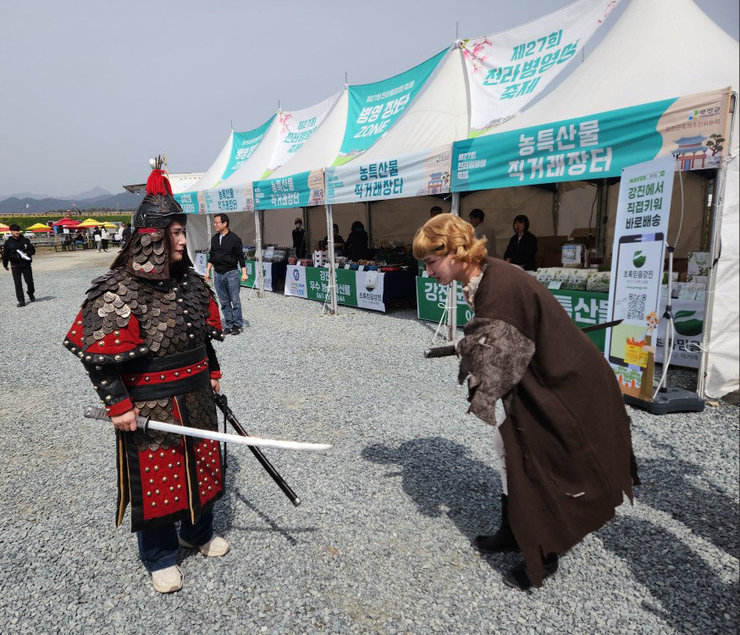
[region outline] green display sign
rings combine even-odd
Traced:
[[[427,277],[416,277],[417,305],[417,314],[420,319],[437,322],[441,320],[447,300],[449,286],[440,284],[436,279]],[[457,323],[461,328],[474,316],[472,311],[465,301],[462,291],[462,285],[457,284]]]

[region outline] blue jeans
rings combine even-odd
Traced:
[[[149,572],[155,571],[176,565],[179,548],[178,536],[175,523],[152,529],[147,529],[137,532],[140,558]],[[200,518],[194,525],[186,520],[181,522],[179,535],[185,541],[196,546],[200,546],[208,542],[213,537],[213,513],[211,509],[201,514]]]
[[[234,269],[222,274],[214,272],[214,284],[222,309],[224,320],[224,330],[230,330],[235,327],[242,328],[243,324],[242,309],[239,295],[240,291],[240,273],[238,269]]]

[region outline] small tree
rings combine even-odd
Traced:
[[[724,148],[722,144],[726,139],[719,134],[715,133],[710,136],[705,145],[711,150],[713,156],[721,152]]]

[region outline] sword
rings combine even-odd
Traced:
[[[250,445],[250,450],[266,471],[292,503],[296,507],[300,505],[300,499],[265,456],[259,448]],[[245,437],[249,436],[246,430],[238,420],[228,405],[226,396],[215,392],[213,394],[215,402],[218,407],[222,412],[225,418],[237,432],[240,436]]]
[[[456,354],[456,348],[454,344],[428,348],[424,352],[424,358],[434,358],[438,357],[451,356]],[[619,325],[623,320],[619,319],[609,322],[583,327],[580,330],[585,333],[613,327]]]
[[[151,429],[169,433],[200,438],[223,442],[240,444],[249,446],[296,450],[316,451],[321,452],[332,448],[331,444],[312,443],[283,440],[266,439],[255,437],[245,437],[237,435],[204,430],[152,420],[141,416],[136,416],[137,427],[145,431]],[[110,422],[111,420],[103,408],[89,406],[84,409],[84,417]]]

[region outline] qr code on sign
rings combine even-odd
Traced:
[[[645,305],[647,298],[647,294],[634,294],[630,293],[628,297],[628,303],[627,320],[642,320],[645,316]]]

